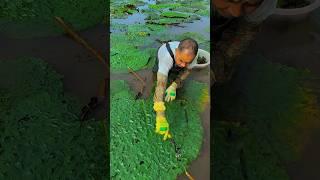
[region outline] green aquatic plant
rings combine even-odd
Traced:
[[[176,152],[173,144],[169,141],[162,141],[162,138],[154,132],[155,116],[153,110],[153,102],[151,97],[146,100],[135,100],[133,94],[129,91],[129,87],[122,81],[111,81],[111,143],[110,147],[111,157],[111,177],[117,179],[142,179],[146,178],[151,179],[173,179],[183,172],[190,162],[197,157],[202,141],[202,129],[200,121],[199,112],[201,111],[197,105],[200,101],[199,97],[201,96],[202,88],[208,88],[204,85],[193,81],[185,84],[185,89],[191,89],[192,97],[184,91],[179,93],[180,95],[174,102],[166,104],[167,109],[166,112],[168,120],[170,124],[170,129],[179,152]],[[177,158],[176,155],[182,156]]]
[[[112,33],[110,37],[111,53],[111,60],[110,62],[112,71],[123,72],[127,72],[129,66],[131,69],[136,70],[152,66],[155,62],[156,50],[153,46],[154,42],[150,38],[149,36],[154,35],[160,32],[164,32],[165,28],[163,26],[150,24],[147,25],[139,24],[127,26],[127,25],[116,24],[111,28],[117,33]]]
[[[170,10],[176,11],[188,13],[191,13],[196,14],[202,16],[209,16],[210,14],[210,3],[207,1],[208,2],[204,1],[202,2],[186,3],[182,4],[182,6],[175,7]]]
[[[167,3],[169,4],[151,4],[150,3],[149,8],[158,10],[172,8],[179,7],[182,5],[178,3],[169,3],[171,4]]]
[[[0,179],[45,179],[49,177],[56,179],[92,179],[107,178],[107,147],[106,134],[101,121],[91,121],[80,123],[78,115],[80,111],[80,106],[76,99],[68,96],[64,95],[62,80],[62,76],[56,73],[54,70],[41,60],[32,58],[23,58],[11,60],[0,60],[0,125],[0,138],[1,150],[0,159],[2,163],[0,165]]]
[[[118,1],[112,0],[110,3],[110,17],[113,18],[125,18],[129,15],[136,13],[138,13],[138,11],[137,7],[145,4],[145,2],[140,0],[130,0]]]
[[[63,18],[66,22],[71,24],[76,30],[83,30],[98,24],[102,22],[107,15],[104,4],[107,5],[106,0],[95,0],[91,1],[83,0],[79,0],[75,2],[72,0],[59,1],[39,0],[11,0],[9,1],[2,1],[0,4],[0,15],[1,19],[0,24],[0,32],[12,37],[26,38],[29,37],[39,37],[62,34],[63,30],[56,23],[53,17],[57,16]]]
[[[193,14],[180,14],[176,12],[171,11],[165,12],[164,12],[160,15],[163,16],[168,16],[166,17],[156,17],[159,15],[149,16],[146,19],[146,23],[149,24],[167,25],[176,25],[182,23],[190,23],[194,21],[195,20],[200,20],[201,18],[200,16]],[[183,17],[185,18],[182,18]]]
[[[153,55],[149,50],[149,48],[145,49],[142,49],[142,46],[148,46],[149,41],[144,38],[148,36],[148,31],[136,31],[137,29],[133,28],[125,34],[111,34],[110,40],[111,50],[110,52],[111,60],[110,62],[112,71],[127,71],[128,66],[134,70],[137,70],[142,68],[147,65],[149,60]]]
[[[190,17],[190,14],[180,12],[176,11],[165,11],[161,13],[162,18],[163,17],[172,18],[186,18]]]
[[[149,24],[167,25],[173,25],[185,22],[185,20],[180,18],[162,18],[164,19],[151,20],[147,20],[146,23]]]

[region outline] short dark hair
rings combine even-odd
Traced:
[[[193,50],[192,51],[196,57],[198,50],[198,44],[194,39],[190,38],[185,38],[187,39],[182,39],[184,40],[180,41],[178,48],[181,51],[187,49]]]

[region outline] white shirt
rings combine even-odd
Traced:
[[[167,76],[170,70],[173,66],[173,60],[171,57],[169,52],[166,47],[166,44],[164,44],[159,48],[158,53],[158,72],[163,74]],[[173,41],[168,43],[174,55],[174,57],[176,57],[175,53],[175,49],[177,49],[179,45],[180,42],[178,41]],[[198,56],[198,53],[197,55],[192,61],[186,68],[191,69],[192,69],[195,64],[197,63],[196,60]]]

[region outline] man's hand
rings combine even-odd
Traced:
[[[169,102],[175,100],[176,96],[176,93],[177,85],[174,81],[167,89],[165,93],[166,94],[165,99],[166,102]]]
[[[160,115],[157,115],[156,120],[156,128],[155,132],[161,135],[164,135],[163,139],[164,141],[168,138],[171,138],[172,137],[169,132],[169,125],[165,117]]]
[[[160,101],[156,102],[155,101],[153,108],[156,112],[156,127],[155,132],[161,135],[164,135],[163,141],[164,140],[168,139],[166,138],[171,138],[171,136],[169,132],[169,125],[165,117],[165,107],[164,102]]]

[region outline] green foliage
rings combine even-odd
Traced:
[[[63,95],[61,76],[56,73],[46,64],[40,60],[28,58],[0,61],[0,70],[1,74],[0,81],[0,99],[7,99],[0,102],[0,145],[1,149],[0,160],[0,179],[46,179],[50,177],[53,179],[96,179],[107,178],[106,138],[102,124],[98,121],[93,121],[80,125],[78,115],[80,108],[75,99]]]
[[[153,104],[152,97],[146,100],[134,100],[134,96],[130,92],[128,86],[122,81],[111,81],[111,165],[111,177],[117,179],[174,179],[178,174],[182,173],[188,164],[197,157],[202,141],[202,129],[199,114],[199,108],[195,102],[199,102],[200,93],[202,89],[196,86],[200,84],[202,88],[207,88],[200,83],[192,82],[186,84],[185,89],[193,89],[193,93],[199,91],[199,94],[188,96],[185,92],[181,92],[177,100],[171,103],[166,104],[166,113],[170,126],[170,130],[176,143],[181,149],[181,157],[179,162],[175,156],[174,146],[168,141],[162,141],[162,137],[158,135],[154,132],[155,126],[155,115],[153,111]],[[187,110],[187,116],[185,113]]]
[[[63,30],[58,26],[54,20],[55,15],[56,16],[62,17],[66,22],[71,24],[76,30],[82,30],[100,23],[106,15],[104,4],[108,3],[104,0],[92,0],[94,1],[80,0],[76,1],[70,0],[63,0],[65,1],[56,0],[52,1],[48,0],[11,0],[9,1],[2,1],[0,4],[0,17],[2,17],[2,21],[0,23],[0,31],[10,36],[22,38],[29,37],[39,37],[51,35],[55,35],[63,33]]]

